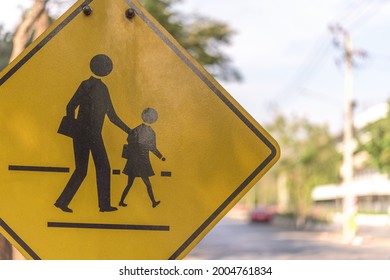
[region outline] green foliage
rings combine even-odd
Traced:
[[[0,27],[0,71],[8,64],[9,60],[12,50],[12,37],[10,33],[4,33],[4,35],[2,31],[3,29],[1,25]]]
[[[307,217],[312,203],[311,194],[314,187],[321,184],[326,184],[338,182],[338,174],[341,161],[341,156],[337,151],[335,147],[333,138],[329,132],[327,126],[321,126],[310,123],[307,119],[294,117],[289,118],[279,115],[268,129],[271,134],[276,138],[281,148],[281,158],[276,166],[274,172],[287,176],[287,186],[289,193],[289,198],[291,211],[298,217]]]
[[[140,2],[181,45],[201,64],[214,76],[221,79],[231,81],[240,81],[242,77],[238,71],[231,65],[231,60],[221,49],[221,47],[230,45],[232,36],[235,34],[226,24],[216,20],[197,15],[186,15],[176,12],[172,7],[182,0],[141,0]]]
[[[390,177],[390,110],[386,117],[375,122],[369,124],[359,135],[359,143],[360,141],[359,150],[361,151],[365,151],[369,154],[368,164],[378,169],[382,173],[386,174]]]

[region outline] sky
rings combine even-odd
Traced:
[[[174,9],[187,14],[195,13],[225,22],[236,32],[231,45],[223,49],[232,59],[233,65],[240,71],[245,79],[239,83],[219,81],[226,90],[263,126],[270,124],[276,113],[292,116],[305,117],[315,123],[328,125],[333,133],[338,133],[342,130],[343,116],[344,90],[344,40],[341,34],[332,34],[329,30],[329,25],[339,24],[350,33],[354,50],[366,52],[366,57],[354,56],[355,66],[353,71],[354,87],[355,114],[359,114],[374,105],[386,101],[390,98],[390,25],[390,0],[275,0],[271,1],[251,0],[182,0]],[[0,1],[0,22],[9,30],[14,29],[20,19],[22,8],[31,6],[32,0]],[[58,10],[52,7],[50,12],[60,15],[61,11],[76,1],[69,1]],[[338,48],[334,42],[338,42]]]

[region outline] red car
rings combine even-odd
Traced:
[[[269,222],[272,220],[274,213],[275,212],[268,208],[264,208],[256,207],[258,208],[254,208],[250,213],[250,221],[253,222]]]

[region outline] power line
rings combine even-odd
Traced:
[[[292,77],[291,81],[280,90],[272,99],[276,100],[284,96],[287,92],[289,93],[288,97],[291,97],[293,91],[294,93],[298,87],[306,84],[317,74],[323,64],[322,63],[330,49],[330,45],[324,35],[322,33],[317,40],[309,55],[300,68]],[[373,1],[360,0],[342,11],[329,22],[343,22],[348,21],[356,27],[371,17],[377,12],[379,5],[383,3],[382,0],[371,2]],[[370,15],[366,14],[371,11]],[[376,6],[377,9],[373,10]]]
[[[280,91],[278,93],[274,98],[275,99],[279,98],[287,92],[295,91],[296,87],[304,82],[308,82],[308,80],[314,76],[316,72],[315,71],[318,65],[323,61],[330,49],[331,45],[330,43],[325,41],[323,37],[319,37],[316,44],[308,56],[306,56],[310,58],[304,61],[303,65],[298,72],[295,73],[291,81]]]
[[[352,23],[355,20],[361,16],[361,14],[365,12],[369,6],[377,0],[359,0],[361,1],[354,2],[354,5],[349,7],[349,9],[347,9],[347,13],[346,13],[342,15],[335,16],[330,22],[339,22],[343,24],[343,26],[348,26],[348,22]]]
[[[302,65],[299,69],[292,77],[291,81],[280,90],[273,98],[275,100],[283,96],[287,92],[289,92],[291,96],[291,91],[295,90],[298,84],[300,85],[304,82],[308,82],[310,78],[314,76],[317,65],[318,65],[323,61],[325,56],[330,49],[330,44],[325,35],[323,31],[316,41],[308,56],[307,56]],[[361,6],[364,0],[357,2],[356,1],[354,6],[343,11],[337,16],[334,18],[339,18],[340,16],[347,17],[348,14],[352,13]]]
[[[370,19],[376,15],[384,6],[388,4],[388,2],[385,2],[381,0],[377,0],[379,1],[374,1],[369,3],[366,7],[362,14],[356,19],[350,23],[345,25],[349,30],[356,30],[356,29],[361,27]]]

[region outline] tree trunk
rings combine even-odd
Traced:
[[[46,5],[49,0],[34,0],[34,4],[31,10],[27,12],[23,20],[17,29],[14,36],[13,43],[13,50],[10,58],[10,62],[16,58],[25,48],[35,29],[40,29],[35,31],[42,34],[42,27],[46,20],[46,29],[48,24],[48,17],[46,9]]]
[[[35,25],[34,32],[33,40],[35,40],[49,27],[50,23],[49,15],[48,14],[46,9],[45,8],[41,15],[37,20]]]
[[[0,234],[0,260],[8,260],[12,259],[12,247],[10,243]]]

